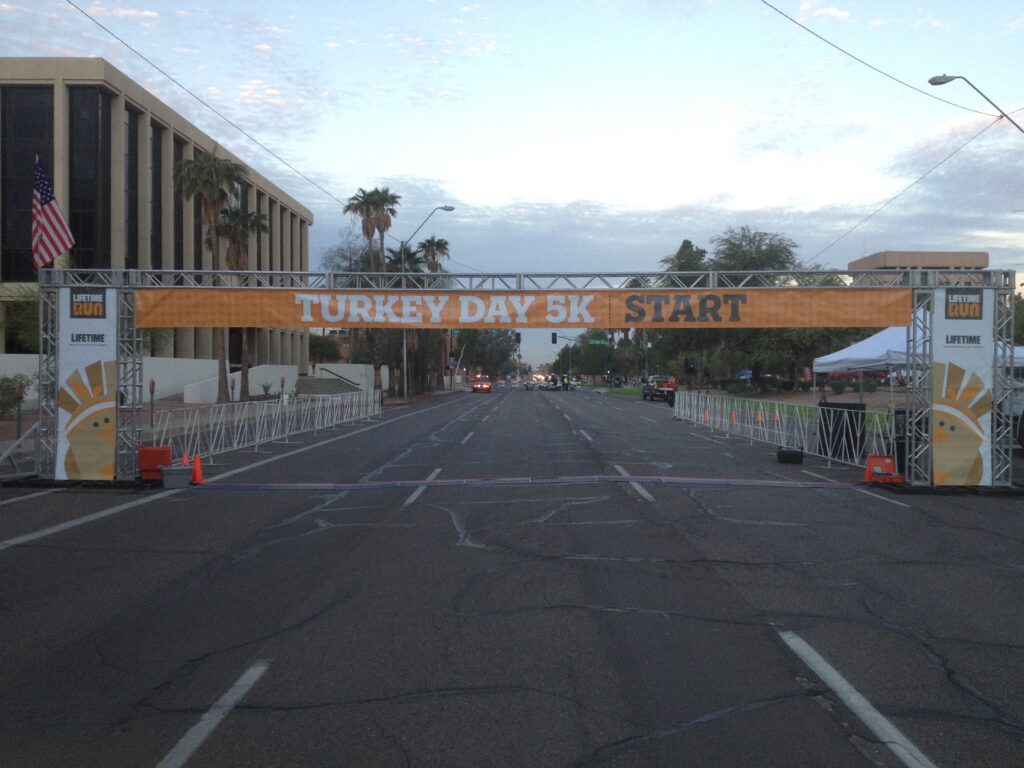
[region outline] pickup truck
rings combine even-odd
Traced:
[[[666,401],[670,406],[674,405],[676,390],[676,385],[669,376],[659,375],[653,375],[647,377],[646,381],[642,384],[642,399],[647,400],[661,399]]]

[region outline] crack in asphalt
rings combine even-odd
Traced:
[[[581,768],[598,765],[653,741],[673,737],[721,720],[751,713],[769,707],[808,697],[806,693],[800,692],[750,702],[706,713],[685,722],[643,732],[605,745],[593,751],[572,764]]]
[[[185,661],[165,676],[164,680],[154,686],[136,702],[135,706],[162,711],[175,711],[162,708],[152,700],[164,693],[180,680],[186,677],[197,667],[210,658],[229,653],[271,640],[282,635],[302,629],[319,620],[334,608],[350,599],[352,593],[346,592],[337,596],[306,617],[301,618],[290,624],[242,641],[208,651]]]

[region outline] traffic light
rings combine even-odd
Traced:
[[[515,333],[515,339],[516,345],[520,345],[521,343],[521,333],[517,331]]]
[[[557,344],[557,334],[556,332],[552,332],[551,337],[551,343],[553,344]]]

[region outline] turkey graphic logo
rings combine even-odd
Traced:
[[[114,449],[116,433],[116,363],[96,361],[70,374],[58,395],[59,407],[71,416],[65,428],[68,447],[64,462],[67,479],[98,480],[114,480]]]
[[[984,475],[984,459],[982,448],[986,440],[985,420],[992,408],[992,395],[975,371],[969,373],[959,366],[951,364],[933,364],[932,374],[933,430],[933,471],[935,485],[980,485]]]

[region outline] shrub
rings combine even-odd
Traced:
[[[12,376],[0,376],[0,417],[5,416],[9,413],[15,410],[18,402],[17,392],[19,383],[27,389],[33,378],[20,374],[16,374]]]
[[[871,377],[864,380],[864,388],[866,392],[871,393],[876,392],[878,388],[878,384],[875,378]]]
[[[829,381],[829,386],[832,391],[835,395],[842,395],[846,388],[846,382],[837,380]]]
[[[800,381],[799,384],[800,391],[804,392],[808,392],[811,388],[812,382],[808,381]]]

